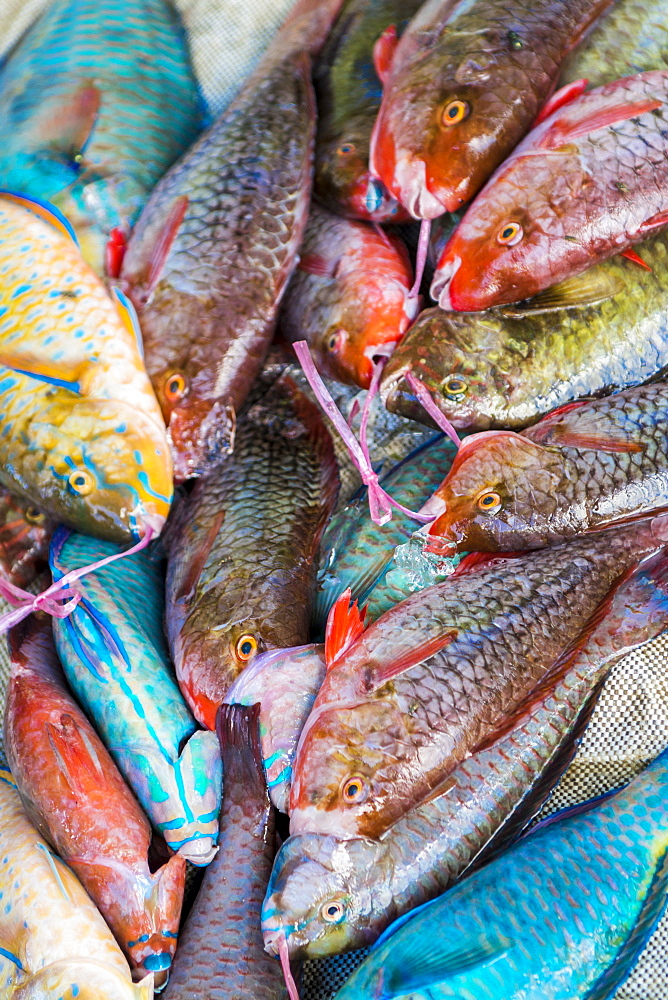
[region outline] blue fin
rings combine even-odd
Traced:
[[[45,200],[0,188],[0,197],[22,206],[50,224],[64,235],[70,238],[78,249],[79,243],[75,231],[71,224],[61,211],[53,204]]]
[[[577,804],[565,807],[550,815],[531,827],[532,828],[524,833],[521,839],[531,836],[539,830],[540,830],[572,817],[585,814],[596,808],[601,804],[621,791],[625,786],[622,785]]]
[[[141,358],[144,359],[144,354],[143,339],[136,311],[132,303],[129,299],[118,287],[114,286],[112,290],[120,316],[127,330],[135,337]]]
[[[404,940],[397,963],[386,963],[382,973],[381,988],[379,1000],[392,1000],[409,994],[427,992],[432,988],[458,974],[495,961],[505,955],[515,945],[511,939],[502,936],[488,937],[482,934],[463,942],[459,946],[451,947],[446,936],[436,935],[426,942],[424,936],[414,937],[415,947],[409,950]]]
[[[80,387],[79,382],[60,379],[43,374],[11,366],[2,361],[1,363],[10,370],[41,382],[67,389],[76,394],[80,394]]]
[[[0,947],[0,957],[5,957],[15,965],[19,970],[23,972],[24,968],[21,963],[17,956],[11,952]]]

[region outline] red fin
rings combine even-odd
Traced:
[[[556,433],[558,437],[553,443],[560,447],[569,447],[587,450],[594,450],[611,453],[639,453],[645,449],[641,443],[608,437],[603,434],[587,433],[578,434],[575,430],[557,428]]]
[[[365,628],[366,607],[359,611],[357,601],[350,602],[351,591],[349,587],[339,597],[329,612],[326,628],[325,641],[325,660],[328,671],[334,663],[359,637]]]
[[[148,279],[147,297],[150,297],[158,282],[172,245],[186,213],[190,199],[184,195],[178,197],[174,202],[164,225],[159,235],[151,256]]]
[[[621,252],[620,256],[624,257],[634,263],[646,270],[652,272],[652,268],[631,248]],[[668,217],[666,221],[668,222]]]
[[[81,152],[89,141],[97,120],[101,101],[100,89],[91,81],[83,81],[73,93],[68,96],[63,106],[54,113],[50,110],[49,117],[42,120],[39,131],[40,139],[70,151]]]
[[[397,29],[395,25],[389,25],[382,33],[373,45],[373,62],[376,73],[383,86],[386,82],[391,70],[391,66],[398,43]]]
[[[638,102],[606,107],[598,107],[577,121],[557,120],[545,134],[539,144],[539,148],[554,150],[570,142],[603,128],[609,127],[650,111],[660,108],[664,102],[657,99],[646,99]]]
[[[190,564],[177,593],[175,599],[181,601],[191,599],[194,595],[200,577],[215,541],[225,519],[225,510],[222,509],[215,515],[210,524],[207,532],[200,544],[198,552]]]
[[[547,101],[538,115],[534,123],[534,127],[546,120],[550,115],[566,104],[571,102],[583,93],[588,83],[587,79],[582,78],[567,84],[553,93]]]
[[[105,248],[105,269],[108,276],[115,279],[119,277],[127,245],[127,237],[125,231],[120,227],[115,227],[110,231],[108,241]]]
[[[643,222],[639,228],[639,233],[645,233],[654,229],[668,225],[668,211],[660,212]],[[643,261],[643,266],[648,267]],[[626,252],[625,256],[629,256]],[[639,257],[638,260],[642,260]]]
[[[552,411],[533,426],[521,432],[521,435],[526,437],[535,443],[540,443],[560,420],[562,416],[569,412],[576,410],[591,403],[592,399],[584,399],[565,404]]]
[[[332,261],[327,259],[323,256],[318,254],[306,253],[301,257],[298,265],[298,269],[307,273],[319,276],[331,278],[335,277],[338,267],[338,261]]]
[[[412,647],[401,653],[397,657],[374,668],[370,678],[370,689],[376,690],[384,684],[417,664],[423,662],[439,652],[453,641],[458,636],[458,631],[454,626],[451,631],[444,634],[438,635],[417,647]]]
[[[80,794],[84,792],[82,781],[87,776],[99,787],[107,784],[102,766],[91,740],[72,715],[62,713],[59,727],[46,722],[46,729],[49,741],[53,751],[56,764],[72,789]]]
[[[475,569],[486,567],[491,564],[517,558],[518,558],[526,553],[521,552],[495,553],[485,552],[473,552],[464,556],[449,579],[464,575]]]

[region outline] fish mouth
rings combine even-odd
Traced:
[[[143,539],[150,529],[153,538],[158,537],[161,533],[166,522],[166,515],[159,514],[156,512],[147,512],[144,510],[136,515],[135,520],[136,527],[135,530],[137,535]]]
[[[408,155],[403,155],[397,159],[394,178],[395,189],[399,194],[399,200],[414,219],[421,220],[429,220],[437,218],[445,213],[447,209],[443,203],[428,190],[426,178],[426,165],[424,161],[416,159]]]
[[[451,290],[452,282],[462,263],[461,257],[456,255],[440,264],[434,275],[430,291],[431,297],[438,302],[439,307],[446,311],[457,311],[457,305],[453,303]]]
[[[214,844],[212,839],[208,837],[203,837],[188,841],[184,844],[180,846],[177,853],[186,860],[198,867],[204,867],[211,863],[218,851],[218,847]]]

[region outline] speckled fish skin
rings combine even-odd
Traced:
[[[4,578],[20,588],[24,588],[30,584],[42,570],[47,568],[50,539],[55,524],[34,505],[22,503],[14,498],[4,487],[0,487],[0,572]]]
[[[398,237],[390,237],[365,223],[345,220],[313,204],[303,244],[300,249],[300,261],[287,289],[281,315],[281,331],[292,342],[307,340],[319,372],[337,380],[368,388],[373,374],[373,358],[399,341],[419,312],[418,298],[408,298],[414,280],[406,248]]]
[[[341,0],[304,1],[291,16],[240,95],[157,186],[137,224],[123,264],[122,280],[140,316],[147,368],[167,422],[174,455],[176,477],[181,480],[199,474],[233,446],[236,416],[265,358],[274,329],[279,303],[293,269],[306,225],[312,181],[315,105],[308,48],[318,48]]]
[[[373,623],[335,662],[325,678],[297,747],[290,798],[290,833],[319,832],[345,837],[360,835],[378,837],[415,804],[423,800],[468,755],[490,735],[543,678],[571,642],[579,636],[619,576],[660,545],[650,525],[637,525],[483,566],[412,595]]]
[[[408,811],[378,840],[358,838],[347,840],[315,833],[290,836],[277,854],[263,909],[263,929],[267,951],[275,954],[278,932],[285,932],[291,959],[316,958],[370,945],[391,921],[449,888],[475,862],[476,866],[493,850],[517,836],[539,809],[570,762],[596,699],[599,685],[616,663],[631,650],[663,633],[668,625],[668,592],[665,555],[660,553],[646,561],[632,578],[618,589],[606,614],[584,646],[534,693],[524,715],[514,719],[509,732],[462,762],[432,798]]]
[[[390,25],[400,34],[420,6],[420,0],[347,0],[315,67],[314,79],[319,109],[315,159],[315,194],[331,210],[347,217],[378,222],[403,221],[405,214],[381,182],[371,176],[369,170],[369,153],[371,134],[382,98],[382,85],[373,66],[373,45]]]
[[[561,61],[612,0],[481,0],[429,0],[410,23],[394,54],[371,144],[371,170],[414,218],[430,219],[459,208],[477,193],[489,176],[528,131],[557,82]],[[452,107],[458,114],[447,115]]]
[[[55,0],[17,44],[0,70],[0,185],[55,202],[67,214],[81,238],[85,256],[100,275],[104,270],[104,251],[111,229],[121,228],[127,236],[152,188],[185,148],[195,139],[201,119],[196,83],[190,69],[185,38],[170,4],[160,0]]]
[[[668,402],[668,386],[662,383],[637,388],[559,411],[518,435],[512,432],[486,432],[466,438],[448,475],[433,498],[443,503],[444,511],[429,527],[429,534],[438,538],[440,546],[479,551],[502,551],[539,548],[594,529],[668,509],[668,466],[665,425]]]
[[[234,453],[212,469],[180,503],[167,542],[169,556],[167,579],[167,632],[180,686],[197,719],[211,730],[215,725],[215,714],[229,688],[257,652],[306,644],[315,585],[316,559],[321,535],[336,500],[338,480],[331,439],[316,406],[308,401],[290,378],[281,378],[239,420]]]
[[[56,1000],[78,996],[81,1000],[153,1000],[153,978],[150,974],[142,983],[133,984],[127,963],[111,932],[74,874],[51,850],[26,817],[13,778],[8,770],[0,768],[0,831],[3,846],[0,867],[0,888],[4,897],[0,925],[0,986],[5,1000]]]
[[[269,794],[272,803],[280,812],[287,813],[293,760],[300,734],[325,675],[324,645],[308,644],[304,646],[270,651],[259,655],[244,669],[225,696],[223,704],[252,706],[260,703],[259,725],[262,757]]]
[[[393,511],[392,519],[383,526],[375,525],[369,518],[365,487],[352,502],[337,512],[327,526],[321,546],[318,575],[318,589],[314,611],[313,627],[317,635],[323,635],[329,611],[336,600],[347,588],[351,588],[351,598],[363,605],[391,565],[396,548],[409,540],[417,525],[415,521],[397,511]],[[397,500],[415,512],[428,500],[437,487],[444,470],[448,470],[456,453],[455,445],[443,436],[436,435],[431,441],[417,449],[381,478],[382,486]]]
[[[207,864],[215,854],[217,842],[221,763],[217,741],[212,733],[199,731],[176,685],[163,633],[164,577],[157,554],[141,552],[86,576],[75,585],[83,598],[69,617],[53,621],[56,647],[68,681],[150,819],[172,849],[197,866]],[[49,561],[55,581],[71,569],[90,564],[119,550],[115,546],[60,529],[54,534]]]
[[[194,997],[206,997],[210,1000],[286,1000],[287,992],[279,963],[265,954],[260,926],[260,913],[275,851],[275,817],[266,789],[258,729],[259,706],[226,705],[220,709],[217,727],[220,736],[225,776],[225,782],[220,822],[221,829],[220,850],[208,870],[183,930],[172,977],[164,995],[166,1000],[190,1000]]]
[[[4,716],[4,749],[28,815],[77,875],[109,925],[135,972],[135,980],[153,971],[157,987],[164,984],[176,946],[185,880],[185,860],[174,854],[165,865],[151,873],[147,859],[152,833],[146,818],[90,723],[68,692],[54,646],[49,618],[33,616],[10,631],[11,671]]]
[[[130,330],[100,281],[83,260],[70,237],[19,204],[0,196],[0,269],[3,279],[0,294],[0,441],[0,482],[16,495],[56,519],[82,531],[120,542],[144,533],[149,523],[157,533],[166,519],[172,495],[172,470],[164,423],[143,364],[135,332]]]
[[[666,906],[666,850],[668,846],[668,756],[665,752],[623,790],[587,812],[566,816],[533,832],[493,863],[390,928],[336,996],[337,1000],[400,996],[416,1000],[427,995],[437,1000],[474,996],[486,1000],[562,1000],[578,997],[611,996],[628,975]]]
[[[659,70],[624,78],[585,93],[552,114],[531,131],[494,174],[466,212],[437,262],[430,295],[444,309],[472,312],[527,299],[548,288],[584,272],[593,265],[630,248],[651,233],[668,225],[663,212],[668,198],[668,127],[668,71]]]

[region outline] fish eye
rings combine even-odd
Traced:
[[[178,371],[169,375],[165,381],[164,388],[165,396],[168,402],[175,402],[181,399],[186,394],[187,385],[185,377]]]
[[[359,775],[353,775],[346,780],[342,788],[342,797],[344,802],[348,804],[356,804],[365,800],[367,793],[367,786],[365,780]]]
[[[340,155],[347,156],[353,154],[356,150],[356,146],[352,143],[345,143],[338,147],[337,152]]]
[[[28,506],[24,512],[24,517],[27,522],[31,524],[39,525],[43,523],[45,519],[45,515],[37,508],[33,506]]]
[[[345,331],[339,330],[329,335],[326,341],[326,348],[329,353],[337,353],[342,349],[345,338]]]
[[[235,652],[238,659],[245,661],[249,660],[257,651],[258,647],[257,639],[251,634],[243,634],[237,641],[235,648]]]
[[[342,902],[335,900],[330,900],[321,907],[320,913],[323,920],[328,923],[337,923],[341,921],[345,914],[345,907]]]
[[[445,108],[442,114],[441,120],[443,125],[448,126],[456,125],[469,115],[470,111],[470,106],[467,102],[460,100],[453,100]]]
[[[450,376],[443,382],[443,389],[446,394],[452,397],[459,397],[466,393],[468,389],[468,385],[465,379],[459,376]]]
[[[496,513],[502,508],[502,499],[497,491],[487,490],[478,496],[475,502],[478,509],[486,513]]]
[[[514,222],[508,222],[502,227],[497,236],[497,242],[502,245],[513,246],[519,243],[523,236],[523,230],[521,224]]]
[[[370,214],[376,212],[382,207],[383,201],[383,190],[380,184],[374,180],[369,180],[365,200],[365,207]]]
[[[69,475],[68,484],[71,491],[75,494],[81,496],[85,496],[91,493],[94,489],[96,484],[93,476],[87,470],[76,470]]]

